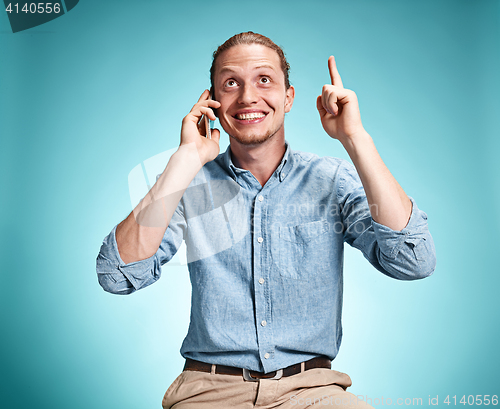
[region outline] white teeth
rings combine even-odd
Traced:
[[[249,113],[247,114],[238,114],[236,117],[241,120],[249,120],[261,118],[265,116],[265,114],[261,113]]]

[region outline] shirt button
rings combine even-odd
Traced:
[[[264,328],[267,324],[267,323],[264,319],[261,323],[261,324]]]
[[[261,194],[258,198],[258,199],[261,203],[264,199],[264,198]]]
[[[260,278],[258,282],[261,284],[264,284],[265,280],[262,278]]]
[[[269,352],[268,354],[267,352],[264,356],[265,359],[268,359],[270,356]]]
[[[256,240],[260,243],[261,243],[265,240],[261,237],[260,237]]]

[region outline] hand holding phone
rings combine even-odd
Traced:
[[[216,111],[220,106],[220,102],[210,99],[210,90],[205,90],[191,110],[182,120],[181,135],[180,145],[186,145],[194,143],[203,164],[207,163],[215,158],[219,152],[219,145],[220,131],[213,127],[213,123],[216,119]]]

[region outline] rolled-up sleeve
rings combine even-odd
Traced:
[[[161,275],[161,266],[169,261],[175,254],[182,243],[185,227],[185,221],[178,208],[174,214],[162,240],[161,244],[157,252],[152,256],[146,259],[127,264],[121,259],[116,242],[116,225],[112,230],[108,236],[103,240],[96,262],[96,269],[99,283],[105,291],[115,294],[129,294],[135,291],[151,285],[159,279]]]
[[[434,243],[428,227],[427,214],[419,209],[414,199],[409,197],[412,204],[411,215],[407,226],[400,231],[394,230],[373,220],[370,213],[365,193],[354,167],[348,163],[340,178],[340,186],[343,218],[345,227],[344,240],[355,248],[359,249],[371,264],[380,271],[390,277],[403,280],[413,280],[427,277],[434,272],[436,264],[436,257]]]

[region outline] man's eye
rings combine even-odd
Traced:
[[[261,83],[266,84],[270,83],[270,79],[267,77],[262,77],[260,80]]]
[[[225,86],[228,87],[233,87],[237,85],[236,81],[232,80],[228,80],[227,82],[226,80]]]

